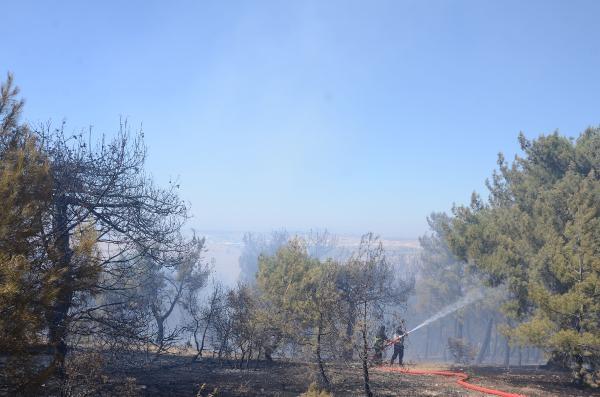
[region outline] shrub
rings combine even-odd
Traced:
[[[327,391],[326,390],[322,390],[314,381],[313,383],[311,383],[308,389],[305,393],[301,394],[300,397],[333,397],[333,395]]]

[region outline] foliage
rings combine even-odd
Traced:
[[[422,248],[421,257],[421,267],[416,289],[415,315],[420,315],[424,313],[429,316],[437,312],[452,302],[456,302],[465,297],[468,293],[480,288],[483,282],[481,275],[465,261],[455,256],[448,244],[447,237],[448,226],[453,219],[445,213],[432,213],[427,219],[429,226],[429,232],[421,237],[419,241]],[[453,325],[448,326],[449,321],[439,323],[440,327],[448,327],[448,333],[454,333],[454,338],[463,339],[470,330],[464,330],[468,325],[467,321],[469,317],[486,318],[490,321],[501,320],[500,305],[504,298],[504,291],[500,288],[495,289],[487,289],[483,297],[449,315],[447,319],[455,321]],[[490,340],[488,332],[487,337],[484,336],[478,360],[482,360],[489,347]]]
[[[276,254],[279,249],[290,242],[294,238],[284,229],[280,230],[274,231],[269,235],[256,233],[245,233],[243,237],[243,248],[239,260],[242,281],[247,282],[254,282],[258,272],[259,266],[259,259],[261,255],[268,256],[272,256]],[[337,244],[337,237],[326,230],[313,230],[300,237],[304,242],[308,255],[312,258],[323,260],[329,258],[335,253]]]
[[[274,255],[278,249],[287,243],[290,238],[288,232],[284,230],[272,232],[270,236],[266,236],[255,233],[245,233],[243,237],[243,249],[239,259],[240,269],[243,282],[253,282],[258,271],[258,263],[260,255]]]
[[[97,353],[78,352],[75,354],[71,354],[67,357],[65,368],[68,375],[62,382],[60,389],[60,395],[64,397],[79,397],[99,395],[104,383],[106,383],[107,377],[103,373],[104,360],[101,354]]]
[[[362,364],[365,395],[368,397],[372,396],[369,380],[368,364],[370,351],[372,350],[371,341],[375,330],[373,326],[383,319],[384,309],[388,306],[399,306],[405,304],[414,286],[414,282],[409,282],[398,278],[394,269],[387,260],[383,246],[379,238],[371,233],[362,236],[359,247],[339,270],[337,281],[347,305],[353,309],[349,310],[353,317],[349,319],[351,324],[355,324],[358,332],[358,337],[352,336],[351,342],[357,351]]]
[[[421,258],[422,262],[421,275],[417,292],[420,298],[419,302],[422,308],[434,313],[449,303],[461,299],[468,290],[476,285],[476,281],[468,271],[464,262],[455,257],[448,246],[445,239],[445,227],[450,221],[450,217],[443,213],[432,213],[427,219],[431,233],[423,236],[419,239],[422,249]]]
[[[206,383],[202,383],[204,384],[201,384],[199,389],[196,395],[196,397],[217,397],[219,394],[218,388],[215,388],[211,391],[208,390]]]
[[[469,207],[454,208],[454,218],[449,227],[449,241],[454,251],[460,258],[468,260],[485,275],[491,285],[506,284],[510,293],[510,300],[505,307],[508,314],[521,322],[515,330],[515,338],[536,345],[561,358],[572,367],[575,381],[592,385],[597,384],[600,368],[600,330],[597,323],[600,313],[600,217],[600,129],[588,129],[574,142],[556,133],[532,141],[519,137],[524,156],[517,156],[511,166],[499,155],[499,172],[495,172],[489,185],[490,195],[489,203],[485,204],[475,194]]]
[[[174,183],[167,189],[158,188],[144,172],[145,150],[142,133],[132,137],[125,122],[114,139],[107,141],[103,138],[96,144],[80,135],[65,135],[63,126],[57,129],[44,124],[35,129],[18,121],[23,105],[10,75],[0,89],[0,196],[3,204],[0,214],[0,348],[17,363],[18,372],[28,381],[27,389],[31,393],[51,376],[67,377],[65,359],[70,345],[76,341],[89,343],[93,334],[99,342],[101,332],[131,340],[141,339],[135,333],[141,328],[129,327],[129,320],[136,317],[135,300],[119,300],[130,297],[131,277],[137,270],[140,257],[160,258],[185,254],[188,246],[181,243],[180,231],[186,216],[186,208],[177,195]],[[46,349],[35,344],[45,344],[51,351],[52,359],[48,366],[38,371],[26,363],[28,355],[35,355]]]
[[[465,339],[461,338],[457,338],[450,337],[448,340],[448,348],[454,359],[456,363],[467,364],[471,363],[475,357],[475,351],[473,347]]]
[[[335,278],[333,274],[334,268],[331,262],[323,262],[309,256],[305,241],[297,238],[278,250],[275,256],[261,256],[259,260],[259,271],[257,277],[257,284],[263,294],[263,298],[269,303],[274,310],[273,318],[278,325],[278,330],[289,339],[301,345],[311,345],[314,350],[315,359],[319,369],[318,373],[319,383],[324,386],[328,386],[329,382],[324,370],[321,354],[323,336],[335,332],[335,318],[338,295],[334,282]]]
[[[193,361],[202,356],[207,338],[207,336],[218,334],[218,328],[219,318],[225,314],[226,310],[226,295],[225,290],[221,283],[213,279],[212,282],[212,288],[205,303],[200,301],[197,290],[189,289],[185,295],[183,300],[182,305],[189,317],[189,323],[186,328],[191,331],[197,353],[193,359]]]
[[[55,296],[55,291],[49,283],[55,276],[44,267],[45,254],[44,249],[45,244],[42,226],[46,220],[46,212],[50,205],[53,183],[50,173],[48,160],[41,150],[39,142],[26,125],[20,124],[19,119],[23,104],[17,97],[19,91],[13,84],[12,75],[9,74],[6,82],[0,86],[0,201],[2,205],[0,209],[0,352],[8,355],[5,377],[0,383],[9,384],[19,384],[27,379],[33,364],[31,360],[36,345],[41,342],[40,334],[46,325],[46,308]]]
[[[308,390],[300,395],[300,397],[330,397],[333,395],[332,394],[325,390],[320,389],[318,385],[314,382],[309,385],[309,386]]]
[[[184,327],[176,327],[170,330],[166,329],[166,323],[176,307],[185,307],[184,297],[189,296],[194,296],[205,286],[210,270],[201,257],[205,249],[205,239],[193,237],[190,241],[182,245],[185,249],[179,250],[173,255],[165,255],[161,258],[154,256],[141,256],[147,266],[139,290],[137,294],[143,299],[142,306],[149,308],[155,323],[156,329],[154,341],[158,354],[167,349],[178,340],[184,331]]]

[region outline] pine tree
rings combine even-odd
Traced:
[[[0,216],[0,294],[1,326],[6,328],[0,339],[2,346],[17,348],[11,340],[23,341],[24,346],[36,342],[35,336],[43,335],[43,343],[52,351],[52,360],[36,374],[29,377],[29,393],[54,375],[65,379],[65,360],[74,336],[106,332],[108,337],[127,334],[130,328],[126,320],[131,309],[125,300],[103,304],[98,296],[99,291],[129,290],[127,281],[136,267],[139,257],[129,259],[128,253],[139,252],[159,258],[184,252],[187,245],[181,244],[180,231],[186,216],[186,207],[177,194],[178,185],[173,184],[167,189],[158,188],[143,171],[146,153],[141,132],[132,137],[125,122],[121,124],[118,134],[109,142],[102,138],[96,145],[81,135],[65,135],[64,129],[45,125],[36,130],[18,122],[24,103],[17,99],[18,92],[10,75],[0,91],[0,198],[2,205]],[[136,335],[130,335],[131,340],[139,340]]]
[[[45,309],[53,298],[54,291],[46,283],[51,276],[43,266],[44,250],[43,251],[44,237],[40,232],[45,221],[45,212],[50,204],[52,185],[48,162],[40,150],[38,142],[26,126],[18,122],[23,102],[17,99],[18,89],[13,86],[13,76],[9,74],[7,80],[0,88],[0,201],[1,205],[0,210],[0,351],[9,356],[8,375],[6,382],[14,384],[24,380],[29,375],[31,354],[34,345],[41,342],[41,334],[45,326]]]
[[[332,333],[335,323],[337,313],[336,306],[339,300],[335,282],[334,267],[332,262],[321,262],[317,259],[309,256],[305,241],[296,238],[278,250],[274,256],[261,256],[259,260],[259,268],[257,283],[264,296],[275,310],[275,320],[283,334],[301,345],[311,346],[317,368],[317,377],[319,385],[327,389],[330,385],[324,366],[322,355],[323,341],[324,336]]]
[[[499,162],[500,172],[494,174],[491,182],[489,203],[485,204],[475,195],[470,207],[456,207],[448,238],[455,253],[463,259],[469,260],[486,275],[491,285],[506,284],[510,293],[510,300],[504,309],[521,324],[514,330],[513,338],[540,347],[557,360],[572,368],[574,381],[597,387],[600,379],[600,245],[600,154],[600,129],[588,129],[574,142],[556,133],[532,141],[519,137],[524,156],[516,158],[510,167],[500,155]]]

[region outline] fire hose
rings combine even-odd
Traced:
[[[404,368],[382,367],[378,367],[377,370],[384,372],[395,372],[413,375],[436,375],[448,377],[456,377],[456,383],[460,386],[464,388],[484,393],[501,397],[527,397],[525,395],[506,392],[494,389],[484,387],[472,384],[466,381],[469,377],[469,375],[463,372],[427,370],[412,370]],[[395,342],[396,342],[409,334],[407,333],[399,337],[389,341],[385,345],[386,348]]]
[[[378,367],[377,370],[385,372],[395,372],[413,375],[437,375],[449,377],[457,377],[456,383],[462,387],[468,389],[492,395],[503,397],[527,397],[523,395],[501,391],[495,389],[487,388],[466,382],[469,377],[466,373],[461,372],[426,370],[411,370],[402,368],[382,367]]]
[[[502,397],[526,397],[525,395],[521,394],[510,393],[494,389],[490,389],[486,387],[479,386],[466,382],[469,376],[463,372],[443,371],[430,371],[411,369],[384,367],[378,367],[376,370],[386,372],[397,372],[412,375],[438,375],[452,377],[456,377],[456,383],[463,388]]]

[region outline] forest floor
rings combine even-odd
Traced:
[[[205,391],[201,395],[206,396],[217,387],[220,397],[255,396],[289,397],[296,396],[306,391],[313,377],[314,368],[311,364],[294,362],[259,363],[258,367],[246,370],[234,369],[229,365],[222,365],[216,361],[208,359],[190,365],[188,357],[172,356],[163,360],[160,366],[145,369],[131,370],[119,373],[120,378],[127,377],[135,379],[136,388],[143,396],[196,396],[201,386],[205,385]],[[576,388],[570,385],[568,373],[530,367],[514,367],[509,371],[496,367],[452,367],[442,364],[437,364],[412,366],[409,368],[448,369],[459,370],[470,374],[469,383],[534,397],[577,397],[600,396],[600,391]],[[456,384],[454,379],[440,376],[399,374],[381,371],[373,367],[370,372],[372,390],[375,396],[486,396],[484,394],[464,389]],[[335,396],[364,396],[361,366],[357,363],[350,364],[328,364],[327,369]]]

